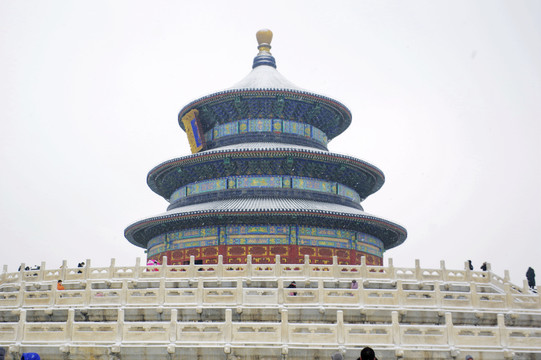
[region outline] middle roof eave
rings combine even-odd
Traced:
[[[286,158],[325,162],[343,165],[368,175],[373,178],[373,185],[368,193],[364,193],[353,187],[359,194],[361,198],[365,198],[380,189],[384,182],[385,178],[383,173],[380,169],[369,163],[359,159],[350,156],[332,153],[311,148],[270,143],[271,144],[257,143],[256,144],[235,146],[206,151],[174,159],[169,160],[155,167],[148,173],[147,180],[147,184],[154,192],[167,199],[172,191],[174,191],[187,184],[179,184],[173,188],[164,188],[161,183],[162,177],[167,175],[172,171],[178,171],[184,166],[190,166],[207,162],[217,161],[228,158],[232,160],[237,159],[254,159],[277,158]],[[207,180],[213,178],[222,177],[225,175],[216,173],[203,180]]]

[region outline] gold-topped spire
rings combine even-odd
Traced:
[[[258,49],[261,51],[270,52],[271,46],[270,44],[272,40],[273,34],[271,30],[267,29],[261,29],[263,30],[259,30],[256,34],[256,36],[259,46],[258,44]]]
[[[258,43],[258,48],[259,52],[255,58],[253,64],[252,69],[262,65],[270,66],[276,69],[276,63],[274,58],[270,52],[271,46],[270,44],[272,40],[273,34],[271,30],[265,29],[257,31],[256,36]]]

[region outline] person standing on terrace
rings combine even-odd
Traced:
[[[536,283],[535,280],[535,272],[533,268],[531,267],[529,267],[526,273],[526,276],[530,289],[535,290]]]

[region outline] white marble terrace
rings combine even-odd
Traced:
[[[278,256],[276,264],[259,265],[250,263],[235,265],[221,264],[195,266],[193,257],[190,265],[143,266],[137,258],[135,266],[116,266],[113,258],[109,267],[92,267],[89,259],[84,268],[68,268],[65,261],[61,269],[47,269],[43,262],[40,270],[8,272],[6,266],[0,276],[0,346],[7,350],[9,359],[19,359],[23,352],[37,352],[44,359],[328,359],[333,352],[342,351],[346,359],[357,359],[361,348],[368,345],[375,348],[379,359],[462,359],[469,353],[476,359],[541,359],[541,296],[529,290],[526,283],[520,287],[510,284],[507,270],[503,278],[489,271],[447,270],[443,261],[438,269],[421,269],[418,259],[413,268],[394,267],[390,258],[387,266],[360,265],[320,265],[309,264],[308,256],[303,265],[280,264]],[[56,282],[63,279],[65,290],[56,290]],[[358,289],[349,289],[353,278],[359,283]],[[287,288],[291,281],[296,281],[297,289]]]

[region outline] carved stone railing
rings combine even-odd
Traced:
[[[541,328],[506,327],[502,313],[498,315],[497,324],[493,326],[475,326],[453,325],[451,313],[445,313],[445,323],[438,325],[409,325],[399,323],[399,311],[392,311],[392,322],[387,324],[370,324],[344,323],[343,312],[337,310],[335,322],[329,323],[296,323],[288,321],[288,310],[282,309],[280,322],[240,322],[232,320],[232,308],[225,311],[225,321],[211,322],[183,322],[177,320],[177,309],[171,309],[171,319],[166,321],[129,322],[124,320],[124,310],[118,309],[118,321],[102,322],[79,322],[74,320],[74,309],[69,309],[67,322],[25,322],[26,310],[21,310],[19,323],[0,323],[0,343],[16,342],[20,344],[31,343],[67,344],[71,346],[81,346],[86,344],[109,345],[117,343],[158,344],[194,344],[199,347],[209,343],[215,346],[276,345],[303,346],[316,344],[320,347],[353,346],[360,344],[379,346],[389,344],[403,348],[414,347],[426,349],[447,349],[454,346],[476,348],[486,350],[510,349],[516,351],[531,349],[541,349]]]
[[[116,284],[119,288],[107,289],[94,289],[95,280],[73,283],[81,289],[58,290],[54,288],[45,291],[29,289],[23,285],[14,291],[0,291],[0,308],[78,307],[99,306],[191,306],[236,305],[253,306],[270,305],[305,306],[338,305],[350,307],[371,306],[404,308],[415,307],[443,309],[451,308],[511,310],[524,310],[541,309],[539,294],[484,293],[476,291],[476,284],[472,283],[468,292],[441,291],[441,283],[435,282],[434,290],[406,290],[402,287],[406,284],[399,280],[392,289],[367,288],[368,283],[359,281],[359,289],[348,289],[344,287],[326,288],[323,279],[318,280],[315,287],[305,288],[302,280],[297,281],[297,288],[293,291],[287,288],[290,280],[280,280],[277,287],[243,287],[242,279],[236,280],[236,286],[231,288],[207,287],[205,278],[194,279],[191,287],[168,287],[174,285],[169,279],[162,278],[156,280],[156,287],[132,288],[132,280],[124,280]],[[345,286],[350,283],[334,283],[338,286]],[[69,282],[65,282],[67,287],[73,284]]]
[[[220,263],[213,265],[195,265],[193,259],[190,265],[176,265],[144,266],[139,264],[139,258],[134,267],[116,266],[113,258],[109,267],[92,268],[89,260],[84,268],[67,268],[65,263],[61,269],[48,270],[43,262],[41,269],[11,273],[4,271],[0,276],[0,308],[118,306],[191,306],[236,305],[253,306],[267,305],[306,306],[338,305],[347,307],[372,306],[403,308],[416,307],[442,309],[463,308],[505,310],[541,310],[541,295],[510,285],[508,273],[502,279],[490,271],[478,272],[467,270],[446,270],[443,261],[439,269],[422,269],[417,260],[415,268],[395,268],[389,258],[389,266],[368,266],[362,261],[361,265],[337,265],[322,265],[310,264],[307,256],[304,264],[280,264],[278,255],[276,264],[257,265],[251,264],[225,265]],[[56,282],[59,278],[65,281],[66,290],[56,291]],[[286,287],[293,279],[298,283],[294,292]],[[359,289],[349,289],[352,279],[358,280]],[[252,286],[256,281],[265,282],[266,286]]]

